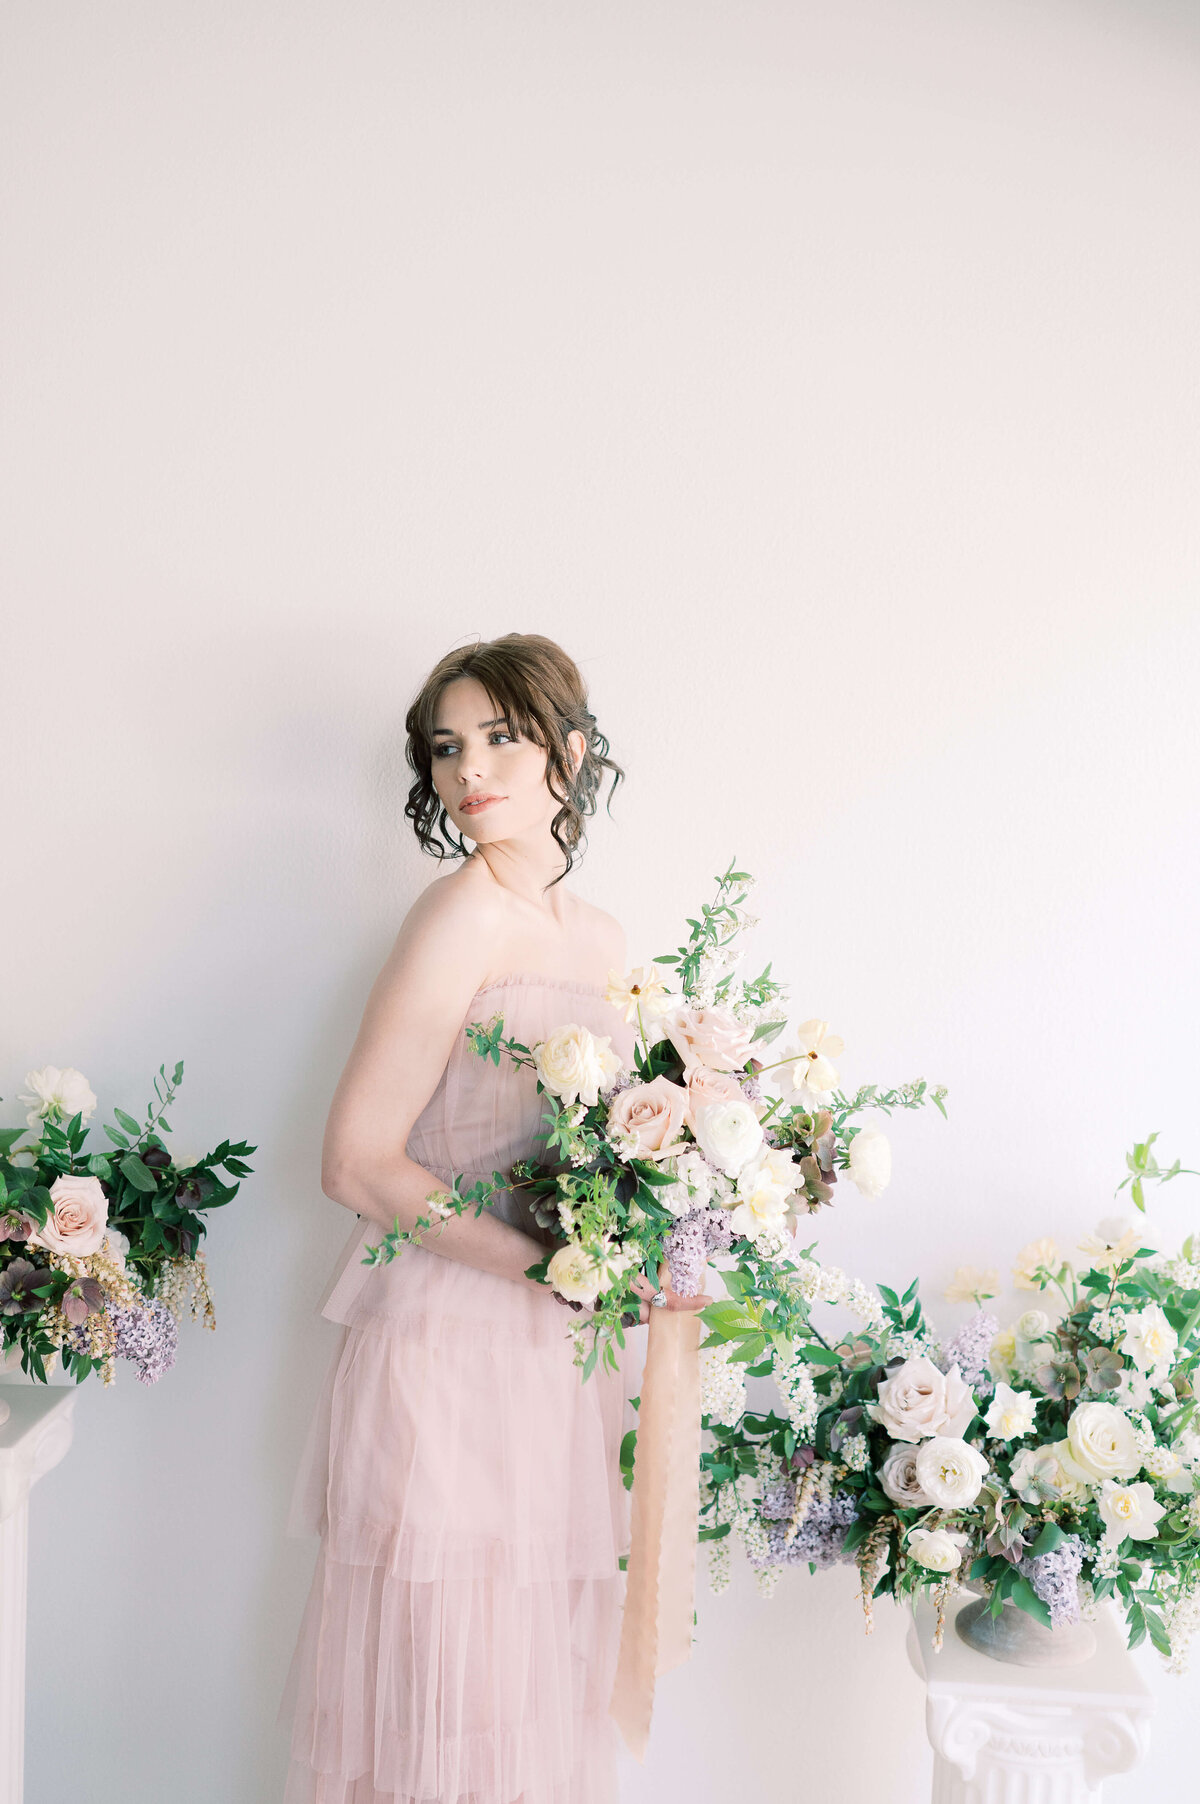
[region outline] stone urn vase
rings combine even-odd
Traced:
[[[1096,1637],[1092,1624],[1082,1621],[1049,1629],[1006,1599],[997,1617],[991,1615],[987,1598],[981,1596],[960,1609],[955,1622],[955,1629],[960,1639],[977,1651],[995,1660],[1028,1667],[1070,1667],[1088,1660],[1096,1652]]]

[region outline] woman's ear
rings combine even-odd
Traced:
[[[568,734],[568,745],[571,756],[573,775],[577,777],[583,762],[586,751],[586,738],[581,730],[575,729]]]

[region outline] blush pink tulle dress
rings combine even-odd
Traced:
[[[416,1246],[379,1268],[361,1264],[362,1252],[385,1231],[367,1219],[357,1221],[319,1307],[344,1329],[318,1403],[296,1481],[286,1532],[322,1536],[316,1567],[280,1707],[280,1721],[291,1720],[291,1760],[283,1804],[613,1804],[617,1729],[608,1714],[625,1582],[617,1560],[628,1548],[628,1500],[619,1475],[620,1436],[632,1418],[624,1375],[597,1367],[585,1382],[573,1362],[569,1326],[577,1317],[544,1289],[494,1276]],[[463,1172],[468,1183],[545,1149],[544,1108],[531,1069],[478,1057],[463,1032],[407,1141],[408,1155],[444,1182]],[[516,973],[476,992],[464,1022],[504,1014],[504,1033],[529,1046],[569,1021],[606,1035],[625,1064],[632,1062],[634,1032],[595,984]],[[544,1240],[519,1197],[507,1190],[489,1207]]]

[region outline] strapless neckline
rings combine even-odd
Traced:
[[[529,985],[555,989],[566,989],[603,998],[607,986],[588,983],[570,978],[523,972],[508,974],[478,989],[472,999],[496,989],[516,985]]]

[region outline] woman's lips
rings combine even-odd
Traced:
[[[481,799],[464,801],[460,806],[460,811],[472,814],[478,813],[504,798],[497,796],[489,796]]]

